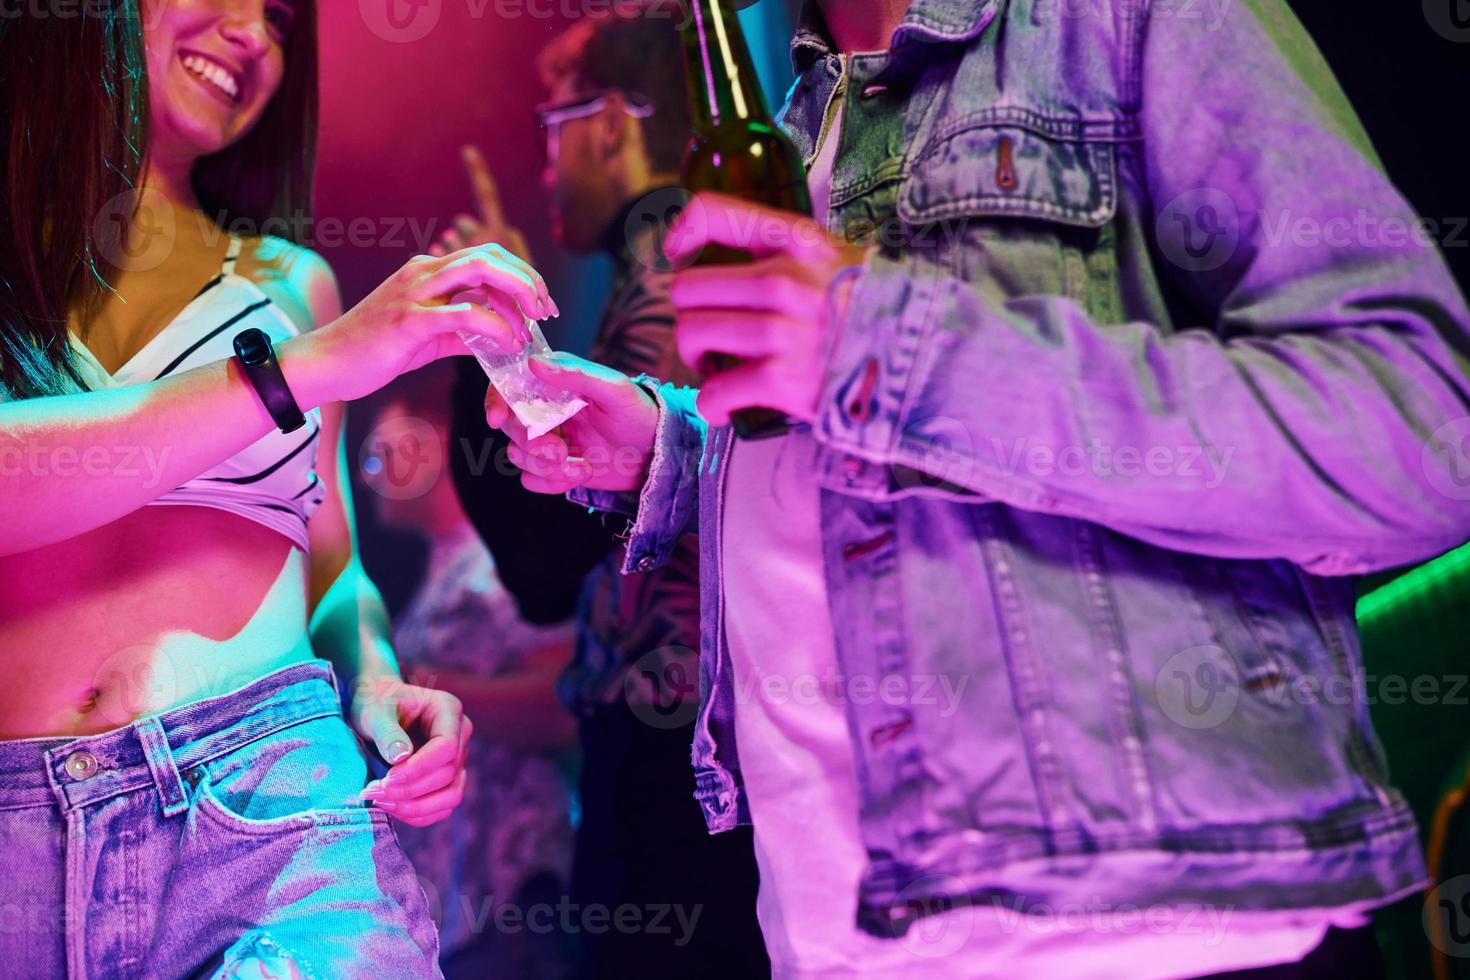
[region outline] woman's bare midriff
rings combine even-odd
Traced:
[[[90,734],[122,726],[137,718],[236,689],[273,670],[312,657],[307,633],[309,561],[286,537],[239,516],[202,507],[154,505],[66,541],[0,559],[0,652],[7,680],[0,687],[0,739]]]

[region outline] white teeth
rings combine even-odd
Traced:
[[[238,84],[232,74],[210,60],[194,55],[185,55],[181,60],[185,68],[197,76],[209,82],[233,99],[237,98],[239,89]]]

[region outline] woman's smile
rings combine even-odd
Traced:
[[[185,71],[214,96],[232,107],[239,104],[242,87],[242,72],[209,55],[198,52],[186,51],[180,53],[179,59]]]

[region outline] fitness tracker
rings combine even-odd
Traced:
[[[235,355],[260,400],[282,432],[291,432],[305,424],[305,418],[287,384],[277,360],[270,337],[258,328],[248,328],[235,336],[233,340]]]

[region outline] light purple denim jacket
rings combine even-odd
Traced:
[[[847,678],[900,679],[887,696],[847,699],[869,863],[861,883],[859,923],[880,935],[902,932],[917,916],[966,902],[1192,904],[1243,909],[1374,906],[1421,888],[1427,877],[1412,816],[1388,778],[1366,705],[1350,575],[1429,558],[1470,538],[1470,486],[1455,465],[1470,433],[1466,302],[1389,180],[1319,54],[1280,0],[1158,5],[1122,0],[915,0],[888,53],[838,58],[811,4],[791,49],[798,74],[781,121],[810,163],[834,97],[844,101],[831,193],[831,230],[877,244],[836,327],[816,425],[824,565],[840,666]],[[708,430],[694,411],[694,390],[663,385],[655,461],[639,498],[581,493],[579,500],[633,515],[627,567],[654,568],[696,523],[702,543],[701,705],[693,751],[699,797],[712,832],[747,821],[732,714],[737,709],[721,605],[721,506],[729,430]],[[957,704],[934,696],[936,678],[964,691]]]

